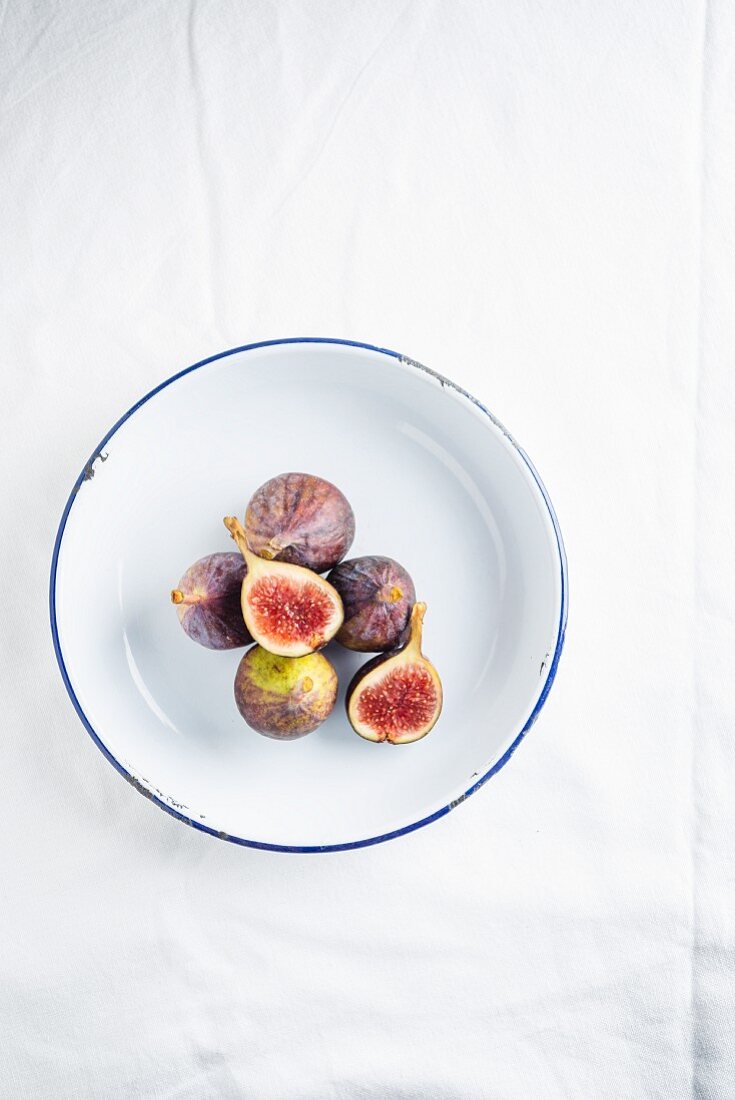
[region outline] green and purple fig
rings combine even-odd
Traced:
[[[306,568],[286,562],[262,558],[253,553],[244,529],[235,517],[226,517],[224,522],[238,546],[247,566],[240,593],[242,616],[254,640],[271,653],[285,657],[300,657],[322,648],[336,634],[343,622],[343,608],[340,596],[328,581]]]
[[[344,608],[344,621],[335,639],[349,649],[364,652],[378,652],[393,649],[399,644],[405,631],[415,600],[414,585],[408,572],[397,562],[389,557],[372,555],[342,561],[329,574],[327,579],[340,594]]]
[[[328,481],[309,474],[290,472],[272,478],[255,491],[247,507],[245,518],[245,529],[250,547],[260,557],[299,565],[318,573],[327,572],[344,557],[353,541],[355,532],[355,520],[351,506],[341,491]]]
[[[435,668],[422,652],[422,626],[426,607],[425,603],[416,603],[411,614],[407,640],[401,649],[374,658],[358,671],[348,688],[346,701],[348,718],[355,732],[367,740],[395,744],[412,743],[424,737],[434,726],[441,712],[443,696],[441,682]]]
[[[242,586],[248,567],[240,554],[228,552],[213,554],[200,559],[188,569],[179,582],[178,587],[171,591],[171,601],[175,605],[182,627],[190,638],[209,649],[222,650],[240,647],[250,644],[253,639],[244,622],[240,601]]]
[[[277,740],[292,740],[310,733],[325,721],[334,708],[337,692],[337,675],[329,661],[321,654],[316,653],[296,658],[275,655],[256,645],[243,656],[237,670],[234,687],[236,703],[242,717],[257,732]]]

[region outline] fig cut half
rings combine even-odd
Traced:
[[[328,643],[341,627],[344,615],[342,601],[336,590],[324,579],[306,568],[285,562],[260,558],[250,548],[244,528],[236,517],[226,517],[224,522],[248,566],[241,590],[241,605],[244,622],[254,640],[270,653],[286,657],[300,657],[319,650]]]
[[[408,640],[401,648],[375,658],[358,671],[347,690],[347,712],[350,723],[357,734],[370,741],[406,744],[420,740],[433,728],[441,712],[443,695],[441,681],[435,668],[422,652],[422,633],[426,604],[419,602],[414,605],[410,618]]]

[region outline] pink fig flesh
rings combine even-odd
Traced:
[[[307,641],[310,647],[316,649],[323,645],[335,612],[334,602],[328,593],[314,583],[296,581],[288,576],[267,575],[254,581],[248,594],[249,610],[256,636],[266,639],[272,650],[289,649],[303,640]]]
[[[292,563],[322,573],[333,567],[345,556],[354,538],[355,520],[351,506],[340,490],[328,481],[310,474],[291,472],[270,479],[254,493],[247,507],[245,519],[245,529],[250,548],[260,557]]]
[[[394,742],[416,739],[407,735],[433,724],[438,698],[434,682],[427,670],[416,664],[389,670],[372,685],[365,687],[359,695],[355,710],[359,723],[380,734],[379,739]]]
[[[215,650],[223,650],[241,647],[254,641],[244,622],[240,600],[242,584],[247,571],[247,565],[240,554],[229,552],[209,555],[199,560],[188,569],[171,594],[182,627],[188,636],[204,647]]]
[[[414,584],[407,571],[396,560],[384,556],[372,555],[342,561],[330,573],[327,579],[340,594],[344,607],[344,622],[335,639],[351,650],[366,652],[386,651],[397,647],[404,634],[415,600]]]

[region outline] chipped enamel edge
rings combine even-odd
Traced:
[[[64,685],[81,722],[100,751],[129,784],[167,813],[197,830],[238,845],[261,850],[300,853],[343,851],[374,845],[403,835],[425,826],[447,814],[478,790],[508,762],[536,720],[545,703],[555,678],[565,638],[568,604],[568,574],[566,554],[559,524],[551,500],[531,460],[507,430],[480,401],[454,382],[417,361],[394,351],[362,342],[336,338],[310,337],[294,337],[253,343],[234,348],[209,357],[181,370],[155,387],[133,405],[107,432],[83,468],[73,487],[63,510],[52,553],[49,590],[49,613],[54,649]],[[510,746],[491,768],[462,794],[447,805],[420,820],[384,834],[356,841],[320,846],[280,845],[246,839],[216,830],[180,811],[187,808],[140,778],[133,775],[126,765],[111,754],[89,721],[76,696],[65,665],[59,637],[56,609],[56,583],[59,553],[67,520],[77,494],[84,483],[95,477],[95,463],[106,461],[110,453],[102,451],[121,426],[152,397],[184,376],[210,363],[244,352],[266,347],[301,343],[350,346],[389,356],[404,365],[427,375],[443,388],[449,388],[480,410],[504,436],[523,460],[531,473],[549,513],[557,543],[561,576],[561,606],[557,638],[550,664],[546,655],[540,674],[548,667],[546,680],[532,713]]]

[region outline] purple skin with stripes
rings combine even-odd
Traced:
[[[331,663],[319,652],[296,658],[275,655],[256,645],[242,657],[236,675],[234,688],[235,700],[241,715],[252,728],[265,736],[278,740],[293,740],[311,732],[324,722],[333,710],[337,694],[337,675]]]
[[[336,565],[348,551],[355,535],[355,520],[351,506],[339,489],[324,479],[304,473],[292,472],[273,477],[255,492],[248,505],[245,518],[245,528],[250,547],[260,557],[292,563],[322,573]]]
[[[389,557],[373,555],[343,561],[330,572],[328,579],[341,596],[344,607],[344,623],[335,638],[348,649],[364,652],[384,652],[398,645],[406,629],[415,601],[414,585],[408,572],[397,562]]]
[[[224,552],[210,555],[199,560],[188,569],[171,595],[182,627],[188,636],[204,647],[215,650],[223,650],[242,647],[250,644],[253,640],[244,622],[241,605],[241,587],[248,568],[240,553]]]

